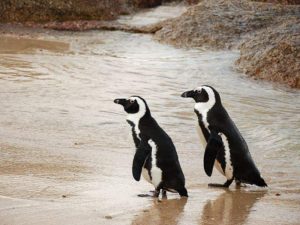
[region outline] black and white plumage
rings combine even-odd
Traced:
[[[229,187],[233,180],[235,179],[237,183],[241,182],[261,186],[267,186],[255,164],[251,156],[246,143],[235,124],[232,120],[223,106],[221,100],[219,93],[213,87],[204,85],[193,90],[182,93],[182,97],[188,98],[189,97],[194,99],[196,103],[195,102],[194,110],[198,117],[198,121],[200,129],[199,133],[203,136],[202,141],[205,147],[204,162],[204,169],[207,175],[211,176],[214,167],[222,174],[226,177],[227,181],[223,185],[217,184],[210,184],[210,186]]]
[[[177,192],[182,196],[189,196],[185,187],[185,178],[181,168],[175,147],[171,139],[163,129],[162,129],[151,115],[149,108],[145,100],[138,96],[133,96],[127,99],[114,99],[115,103],[123,105],[124,109],[128,114],[127,119],[132,128],[132,134],[136,149],[135,155],[133,161],[132,170],[133,176],[136,181],[139,181],[141,174],[149,182],[155,186],[155,197],[159,197],[160,190],[166,191]]]

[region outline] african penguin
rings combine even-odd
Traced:
[[[198,121],[200,129],[205,141],[204,165],[204,169],[207,175],[211,177],[213,166],[222,174],[226,177],[227,181],[223,184],[209,184],[209,186],[220,187],[229,187],[233,180],[235,179],[238,185],[241,182],[255,185],[263,187],[267,185],[261,176],[249,152],[247,144],[234,123],[223,106],[222,105],[219,93],[212,86],[203,85],[193,90],[184,92],[181,96],[185,98],[193,98],[195,102],[194,110],[198,117]]]
[[[127,99],[115,99],[114,102],[123,106],[125,111],[128,113],[127,122],[132,126],[132,134],[136,149],[133,161],[132,170],[133,176],[136,181],[139,181],[141,174],[149,182],[153,184],[155,188],[154,197],[158,197],[161,189],[165,195],[166,191],[179,193],[181,197],[189,197],[185,185],[185,178],[181,168],[175,147],[171,139],[164,130],[160,127],[156,121],[151,115],[149,108],[145,100],[138,96],[133,96]]]

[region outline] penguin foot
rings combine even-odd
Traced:
[[[153,195],[147,194],[139,194],[136,196],[141,197],[153,197]]]
[[[243,183],[236,183],[236,188],[239,189],[243,187],[243,188],[247,187],[247,185]]]
[[[242,184],[240,180],[237,180],[236,178],[235,183],[236,183],[236,188],[239,189],[242,187]],[[244,185],[243,186],[244,186]]]
[[[162,197],[163,199],[167,199],[167,194],[166,190],[162,190]]]
[[[241,181],[237,179],[235,179],[236,186],[240,186],[241,185]]]
[[[160,193],[160,191],[155,191],[153,196],[154,198],[158,198]]]
[[[156,190],[152,191],[153,190],[149,191],[151,193],[149,194],[139,194],[136,196],[141,197],[149,197],[158,198],[160,193],[161,192]],[[162,190],[162,198],[167,198],[167,192],[166,190]]]
[[[224,186],[224,184],[210,183],[207,185],[210,187],[225,188],[228,188],[228,186]]]
[[[228,188],[231,184],[233,181],[233,179],[229,180],[228,180],[223,184],[209,183],[208,186],[211,187],[226,188]]]

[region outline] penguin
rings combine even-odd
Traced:
[[[159,125],[152,116],[149,108],[146,102],[142,97],[137,96],[133,96],[127,99],[122,98],[120,99],[115,99],[114,102],[123,106],[125,111],[128,113],[127,117],[127,121],[132,128],[132,134],[136,149],[132,166],[132,174],[135,180],[139,181],[142,173],[142,176],[155,187],[154,196],[158,199],[161,189],[164,197],[166,197],[166,191],[179,193],[180,197],[188,197],[188,193],[185,187],[185,178],[181,168],[176,150],[171,138],[168,135]]]
[[[266,187],[267,185],[256,166],[250,154],[247,144],[233,121],[223,106],[221,100],[219,93],[212,87],[207,85],[203,85],[192,90],[182,93],[181,97],[188,98],[193,98],[195,102],[194,110],[197,115],[200,129],[200,133],[203,137],[205,147],[204,160],[204,169],[206,174],[210,177],[214,166],[228,180],[223,184],[208,184],[212,187],[223,187],[228,188],[235,179],[237,186],[240,182],[259,186]]]

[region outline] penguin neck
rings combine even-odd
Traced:
[[[149,136],[147,134],[149,130],[151,130],[158,125],[157,124],[157,123],[153,117],[149,114],[150,115],[145,115],[145,116],[141,118],[138,125],[139,125],[140,133],[145,136]]]
[[[156,137],[161,134],[162,130],[154,118],[150,115],[146,115],[140,119],[139,124],[137,124],[138,128],[139,136],[141,139],[146,140],[152,139],[155,143],[156,139]]]
[[[148,108],[144,103],[140,103],[142,104],[139,104],[139,111],[135,113],[129,113],[127,116],[127,120],[133,123],[135,126],[136,127],[138,126],[140,119],[149,114],[150,116],[150,112]]]
[[[145,109],[141,108],[140,108],[139,112],[132,114],[128,114],[127,119],[128,123],[133,127],[133,131],[134,131],[137,138],[140,139],[141,139],[141,134],[142,132],[140,124],[144,122],[143,121],[147,120],[147,118],[152,118],[149,110],[145,107]]]
[[[208,129],[209,124],[208,123],[207,118],[208,112],[212,109],[215,104],[215,100],[213,99],[212,99],[207,102],[200,102],[195,104],[194,109],[200,121],[201,120],[204,124],[204,126]]]

